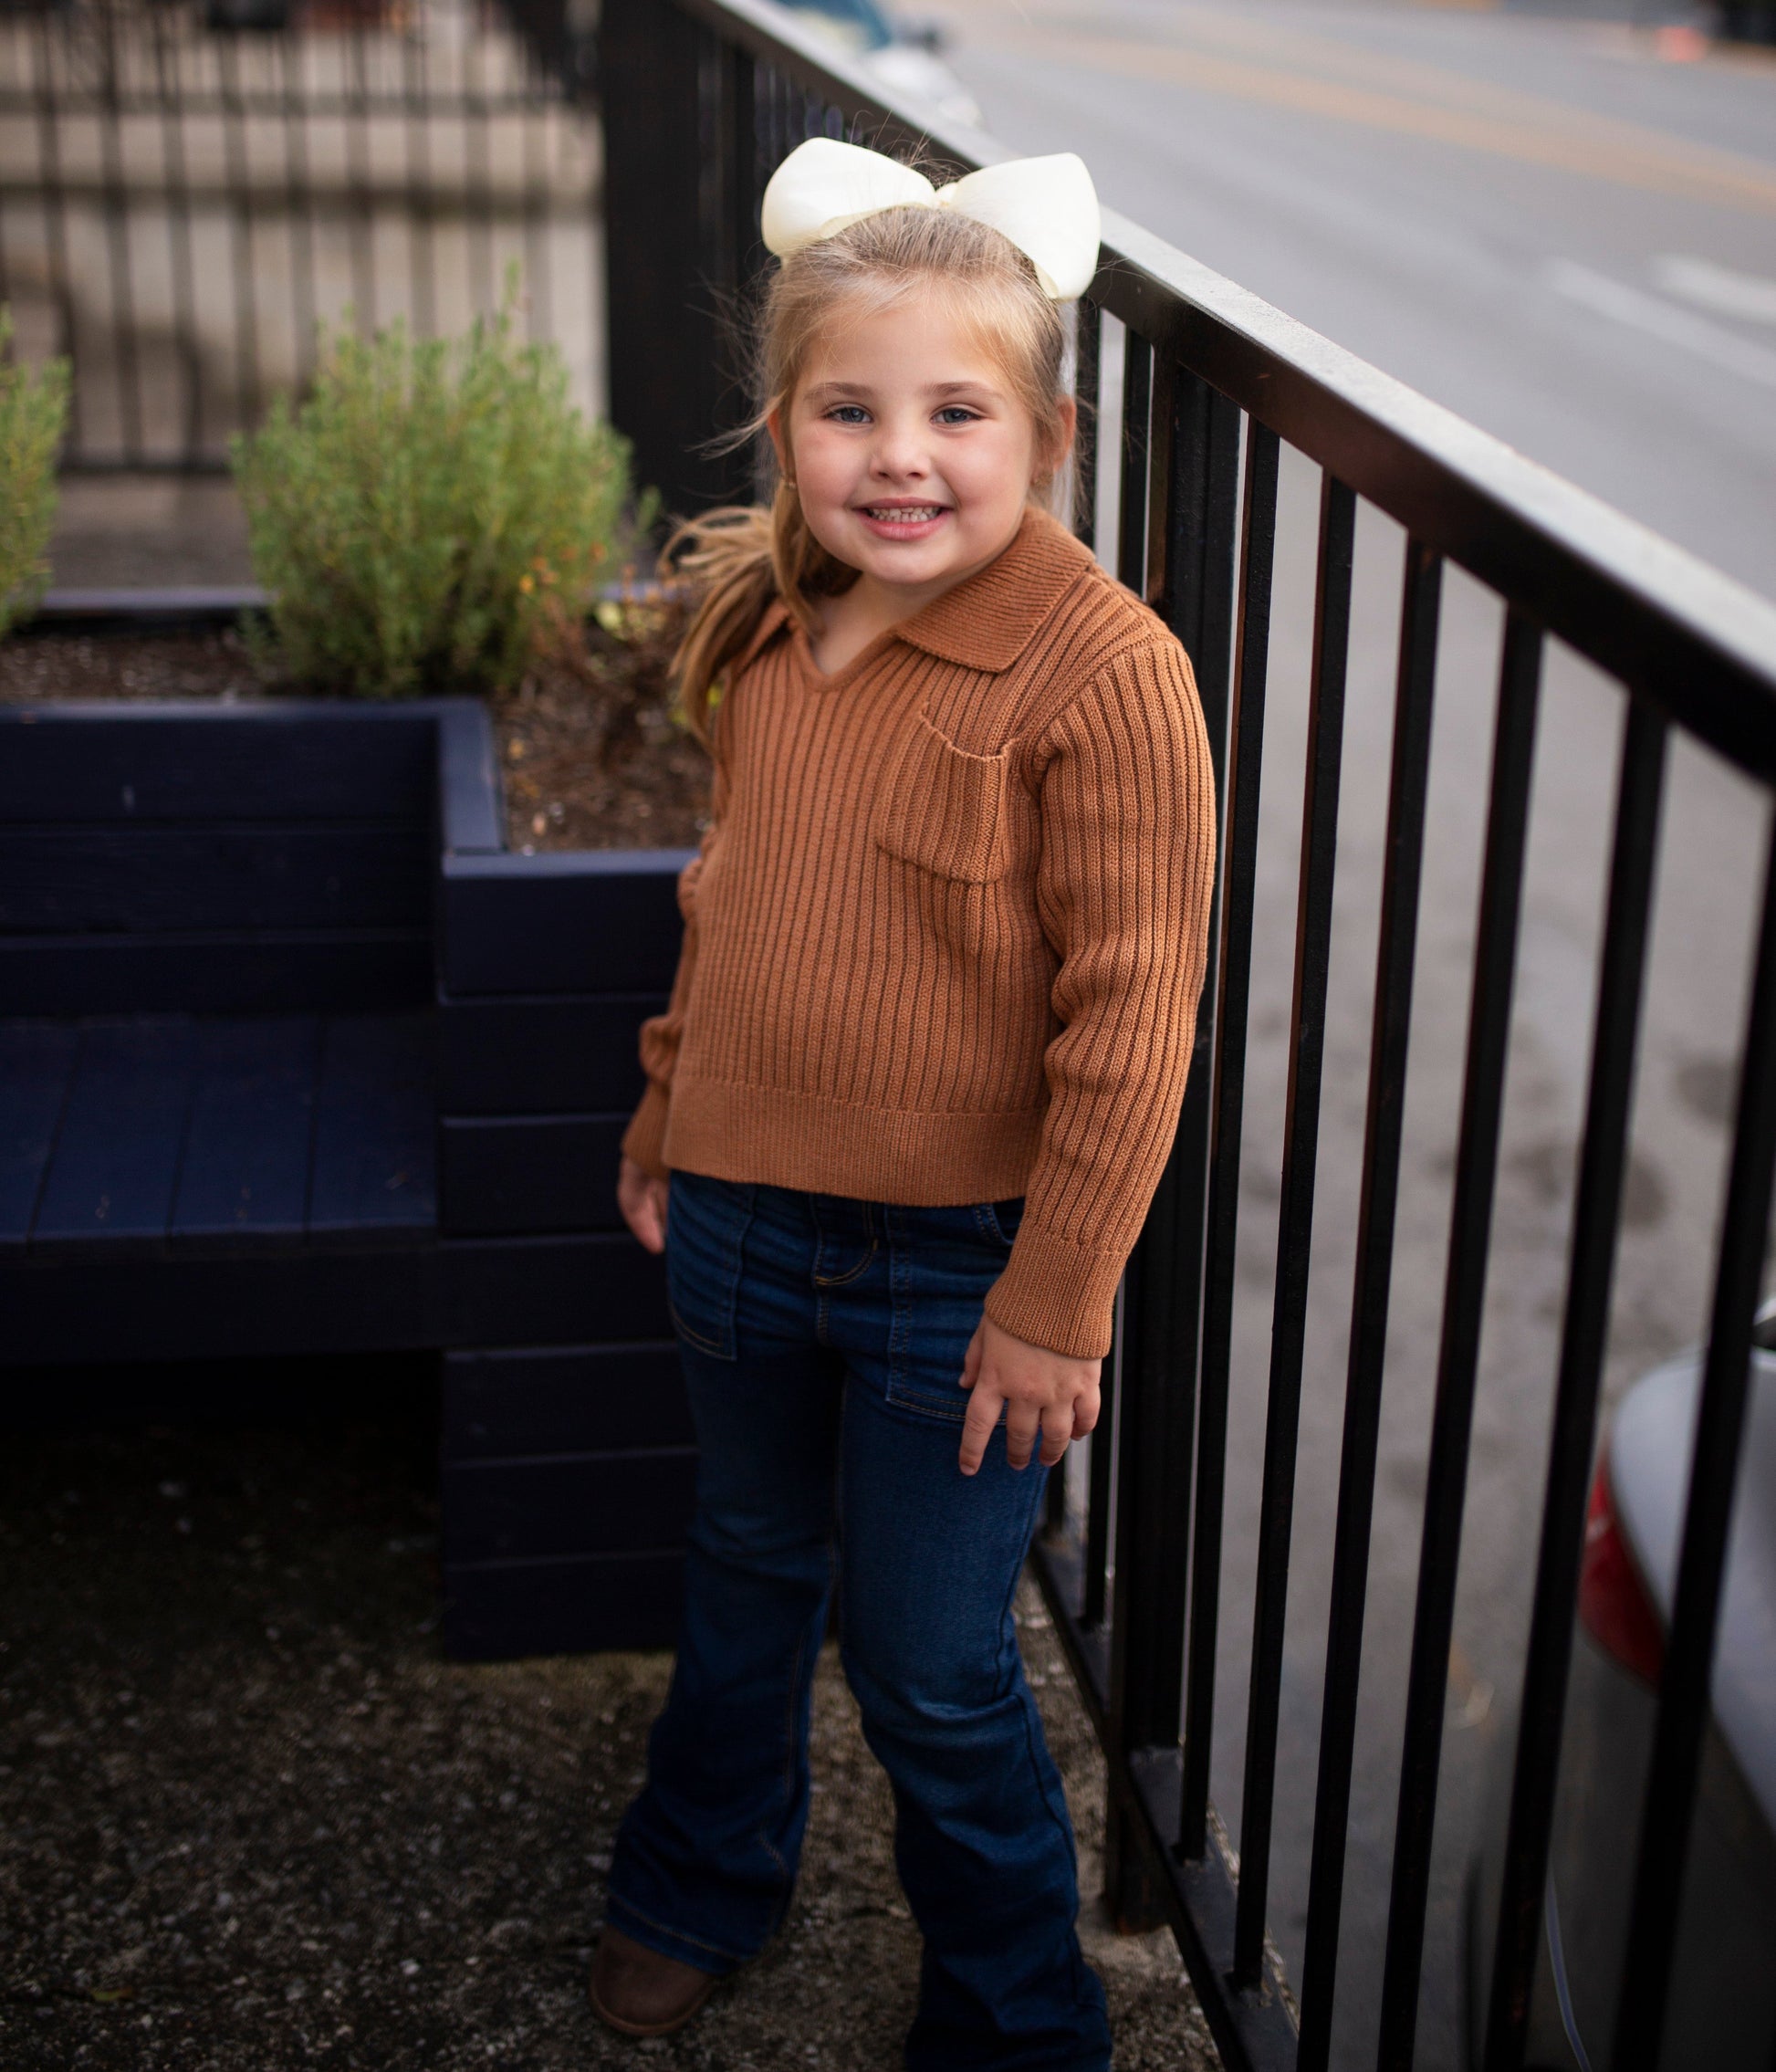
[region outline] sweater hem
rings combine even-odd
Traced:
[[[744,1083],[687,1079],[680,1072],[671,1089],[663,1146],[665,1166],[730,1181],[777,1186],[865,1200],[936,1208],[1023,1195],[1040,1146],[1047,1105],[1029,1110],[977,1112],[881,1110]]]

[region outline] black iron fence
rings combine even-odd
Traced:
[[[1388,1727],[1395,1811],[1373,2061],[1387,2068],[1415,2054],[1546,661],[1577,655],[1611,685],[1614,723],[1612,832],[1593,974],[1495,1959],[1483,1983],[1489,2068],[1520,2067],[1536,1960],[1586,1506],[1611,1328],[1663,809],[1673,758],[1701,745],[1749,781],[1754,942],[1724,1138],[1697,1443],[1651,1768],[1643,1804],[1614,2063],[1623,2072],[1657,2063],[1776,1166],[1776,612],[1123,220],[1109,220],[1076,342],[1080,395],[1097,407],[1078,459],[1090,525],[1196,662],[1223,801],[1224,845],[1211,979],[1175,1148],[1124,1287],[1109,1422],[1070,1491],[1059,1477],[1037,1566],[1101,1735],[1112,1775],[1107,1878],[1112,1900],[1130,1922],[1168,1919],[1230,2067],[1323,2068],[1332,2058],[1333,2004],[1358,1955],[1342,1929],[1393,1303],[1422,889],[1442,832],[1430,811],[1433,715],[1454,570],[1493,601],[1498,624],[1488,772],[1402,1716]],[[740,408],[719,315],[761,259],[757,227],[763,179],[796,141],[813,132],[925,145],[961,171],[994,152],[977,138],[936,135],[755,0],[604,0],[612,417],[635,440],[641,476],[681,506],[746,493],[745,456],[711,456],[710,424]],[[1356,537],[1379,511],[1404,533],[1318,1732],[1280,1751],[1309,1288],[1332,968]],[[1223,1564],[1255,969],[1291,960],[1260,1473],[1250,1575]],[[1319,471],[1293,941],[1254,937],[1280,477]],[[1267,1936],[1280,1754],[1316,1775],[1303,1920],[1292,1993]],[[1237,1851],[1211,1801],[1231,1604],[1249,1625]]]
[[[71,0],[0,13],[0,299],[12,305],[24,353],[68,353],[75,374],[66,466],[202,471],[225,466],[229,434],[255,424],[272,393],[298,385],[312,365],[318,322],[339,323],[349,309],[366,330],[400,316],[422,336],[459,331],[500,302],[509,267],[517,267],[523,326],[561,345],[582,404],[602,401],[598,132],[559,8],[537,0],[509,11],[482,0],[327,0],[298,5],[181,5],[178,0]]]

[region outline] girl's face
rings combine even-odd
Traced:
[[[913,298],[855,323],[839,325],[811,356],[786,414],[773,413],[769,424],[786,476],[794,480],[809,528],[829,552],[874,582],[906,593],[914,606],[969,576],[1001,552],[1018,529],[1033,480],[1065,456],[1039,452],[1036,427],[998,366],[975,336],[933,298]]]

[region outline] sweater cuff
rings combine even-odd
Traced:
[[[1124,1255],[1089,1251],[1066,1240],[1025,1227],[1019,1232],[1007,1266],[986,1297],[985,1311],[996,1324],[1023,1340],[1072,1358],[1102,1358],[1112,1343],[1114,1300],[1125,1261]]]
[[[651,1081],[622,1139],[621,1151],[654,1178],[664,1180],[670,1176],[663,1154],[671,1099],[665,1089]]]

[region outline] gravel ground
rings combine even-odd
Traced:
[[[586,2009],[583,1986],[615,1822],[642,1773],[645,1732],[664,1691],[670,1659],[651,1653],[461,1667],[438,1658],[431,1384],[423,1366],[321,1376],[251,1368],[213,1377],[205,1415],[193,1415],[175,1376],[110,1376],[78,1424],[8,1430],[0,1455],[0,2062],[8,2071],[272,2072],[300,2067],[543,2072],[647,2063],[703,2072],[895,2067],[914,1992],[917,1941],[892,1872],[888,1797],[830,1649],[817,1690],[815,1809],[801,1885],[786,1931],[679,2039],[637,2046],[603,2032]],[[1122,2072],[1193,2072],[1216,2061],[1168,1936],[1116,1938],[1092,1906],[1083,1930],[1109,1987]],[[1085,1889],[1095,1891],[1103,1785],[1098,1755],[1045,1617],[1029,1592],[1022,1611],[1024,1647],[1081,1832]],[[81,1401],[79,1377],[8,1378],[10,1409],[47,1397],[64,1417]],[[214,1407],[240,1404],[320,1403],[307,1419],[230,1429]]]

